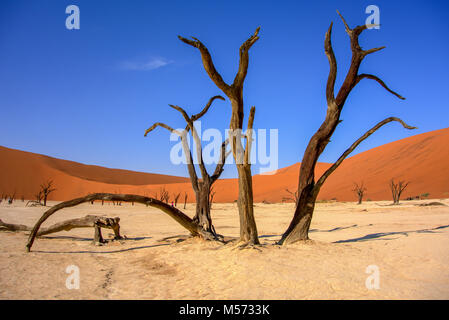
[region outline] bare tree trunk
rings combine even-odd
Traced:
[[[196,48],[200,51],[204,69],[215,84],[219,88],[227,95],[231,102],[232,110],[230,125],[230,130],[242,130],[244,117],[243,85],[246,77],[249,63],[249,50],[259,38],[258,35],[260,27],[241,45],[239,52],[239,66],[238,71],[231,85],[225,83],[223,79],[216,69],[211,56],[207,48],[201,41],[196,38],[188,39],[178,36],[180,40],[189,45]],[[240,241],[249,244],[259,244],[256,225],[254,217],[253,208],[252,186],[251,169],[249,164],[240,168],[237,159],[236,143],[234,137],[234,144],[230,141],[232,148],[233,155],[237,165],[239,184],[239,196],[238,203],[240,222]],[[241,143],[239,140],[237,145]]]
[[[239,186],[239,191],[237,203],[238,204],[240,220],[240,241],[250,244],[259,244],[257,229],[255,220],[254,216],[253,199],[252,177],[250,165],[242,164],[237,166],[238,173],[239,179],[238,178]]]
[[[198,225],[202,226],[203,230],[210,232],[215,233],[215,230],[213,226],[210,211],[209,201],[210,191],[210,185],[202,183],[199,189],[195,194],[196,196],[196,213],[193,219]]]
[[[363,182],[361,182],[360,185],[358,183],[354,183],[354,187],[353,192],[357,195],[358,199],[358,204],[362,204],[363,199],[366,189]]]

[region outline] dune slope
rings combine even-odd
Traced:
[[[363,182],[367,189],[365,199],[378,200],[387,200],[391,198],[388,184],[391,178],[405,180],[410,182],[402,198],[430,193],[430,198],[449,198],[449,128],[446,128],[417,135],[377,147],[349,158],[328,179],[320,192],[319,199],[325,200],[336,199],[340,201],[356,201],[356,196],[352,191],[354,182]],[[51,199],[64,200],[94,192],[107,192],[134,193],[152,196],[159,192],[161,187],[165,187],[171,194],[188,192],[188,203],[194,200],[190,183],[188,178],[138,172],[87,165],[65,160],[56,159],[42,155],[0,147],[0,193],[16,193],[16,198],[32,199],[37,191],[40,183],[53,178],[57,189],[52,195]],[[280,202],[290,194],[285,190],[295,191],[297,187],[300,163],[278,170],[274,175],[254,175],[253,180],[255,202]],[[218,181],[214,187],[216,202],[234,202],[237,198],[237,179],[223,179]],[[319,163],[316,169],[316,177],[320,176],[331,164]]]

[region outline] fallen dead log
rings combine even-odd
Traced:
[[[192,236],[199,236],[207,240],[214,240],[223,242],[223,237],[220,235],[214,234],[205,230],[183,212],[176,208],[159,200],[152,198],[138,195],[128,194],[95,193],[82,197],[62,202],[48,209],[36,223],[32,230],[31,230],[26,248],[29,253],[42,223],[46,220],[53,214],[62,209],[79,205],[83,203],[98,200],[104,201],[129,202],[139,203],[159,209],[168,215],[190,232]]]
[[[37,232],[36,236],[41,236],[62,231],[68,231],[77,228],[86,228],[93,227],[95,230],[94,237],[94,241],[96,244],[105,242],[102,236],[101,229],[102,228],[112,229],[115,235],[114,239],[123,239],[120,235],[120,227],[119,223],[120,219],[119,217],[112,218],[90,215],[88,215],[82,218],[71,219],[57,223],[47,228],[43,228]],[[0,230],[11,231],[32,231],[33,228],[25,225],[4,223],[0,218]]]

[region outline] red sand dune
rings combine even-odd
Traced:
[[[391,198],[388,182],[392,178],[410,181],[410,186],[403,192],[403,198],[429,193],[431,198],[449,198],[449,127],[403,139],[364,152],[347,159],[343,163],[326,182],[320,193],[319,198],[329,200],[335,198],[340,201],[355,201],[356,198],[352,191],[354,182],[364,182],[367,190],[365,199],[380,200],[387,200]],[[16,198],[33,199],[40,184],[48,179],[52,179],[57,190],[52,194],[51,199],[64,200],[95,192],[133,193],[152,196],[164,186],[171,194],[186,191],[189,195],[189,202],[194,200],[192,191],[188,178],[137,172],[86,165],[70,161],[57,159],[37,154],[0,147],[0,194],[16,192]],[[273,175],[254,175],[253,180],[255,201],[281,202],[283,198],[289,196],[285,189],[295,191],[298,181],[299,163],[279,170]],[[231,202],[237,199],[237,186],[236,179],[224,179],[218,181],[214,187],[216,202]],[[331,164],[319,163],[316,172],[317,177],[325,171]]]

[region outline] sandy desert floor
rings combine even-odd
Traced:
[[[110,242],[102,247],[92,245],[93,229],[77,229],[37,239],[30,254],[25,252],[27,233],[0,232],[0,299],[7,299],[413,299],[449,299],[449,206],[418,206],[433,200],[417,201],[404,201],[400,206],[390,206],[388,201],[366,202],[360,206],[353,203],[319,203],[317,207],[311,229],[311,241],[284,247],[273,245],[287,226],[293,212],[293,204],[256,204],[255,211],[262,246],[258,249],[239,250],[233,243],[225,245],[193,239],[163,238],[188,234],[177,223],[160,211],[140,205],[125,204],[121,206],[86,204],[60,211],[45,222],[44,226],[67,219],[92,214],[121,217],[121,231],[129,240]],[[237,237],[239,232],[236,204],[214,204],[212,212],[217,232],[224,235]],[[30,208],[18,201],[12,205],[0,204],[0,218],[5,222],[32,225],[46,208]],[[80,271],[80,288],[68,290],[66,286],[66,268],[70,265],[78,266]],[[365,272],[369,265],[378,266],[380,289],[368,289],[365,283],[370,274]],[[188,204],[187,213],[193,215],[194,205]],[[103,236],[110,239],[109,231],[105,229]],[[449,200],[436,200],[448,205]]]

